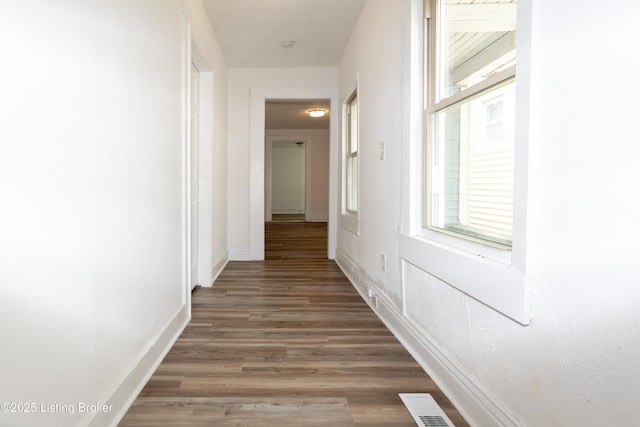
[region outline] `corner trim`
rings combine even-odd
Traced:
[[[239,261],[245,261],[252,260],[251,255],[250,249],[246,248],[241,248],[243,249],[230,249],[228,253],[229,253],[228,259],[230,260]]]

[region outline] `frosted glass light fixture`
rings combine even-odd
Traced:
[[[315,118],[322,117],[326,115],[326,110],[320,109],[312,109],[307,111],[308,115]]]

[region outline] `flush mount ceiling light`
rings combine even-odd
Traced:
[[[290,49],[294,47],[295,41],[291,40],[286,40],[281,42],[281,47],[285,49]]]
[[[326,115],[327,111],[322,109],[310,109],[312,110],[308,110],[307,113],[310,117],[319,118],[317,117],[322,117]]]

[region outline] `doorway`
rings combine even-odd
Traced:
[[[271,220],[280,222],[287,221],[305,221],[306,203],[306,192],[305,188],[306,178],[306,146],[305,141],[273,141],[271,145],[271,197]]]
[[[194,285],[211,286],[214,278],[223,266],[215,260],[223,257],[215,252],[221,244],[217,241],[212,242],[212,237],[226,232],[225,226],[216,223],[216,209],[219,209],[213,201],[225,190],[217,186],[215,177],[221,175],[213,169],[215,162],[221,162],[217,157],[215,134],[216,125],[214,111],[214,82],[213,63],[203,54],[205,43],[194,36],[191,41],[190,72],[186,70],[189,76],[188,91],[189,96],[188,135],[187,142],[189,147],[188,160],[188,175],[184,177],[189,181],[188,208],[189,222],[188,261],[186,267],[189,272],[188,288],[190,292]]]
[[[266,103],[274,101],[284,102],[288,101],[323,100],[329,102],[330,111],[338,111],[336,87],[309,87],[279,86],[277,87],[253,87],[251,91],[250,158],[249,212],[250,216],[249,227],[249,251],[244,259],[257,260],[265,259],[265,218],[271,211],[265,207],[269,202],[265,189],[269,175],[265,172],[271,162],[266,156],[268,131],[272,136],[280,133],[266,128]],[[337,115],[330,113],[328,135],[328,148],[327,165],[323,168],[327,174],[326,182],[328,182],[327,195],[324,199],[328,206],[328,218],[327,257],[334,260],[337,235],[337,212],[336,208],[338,175],[338,164],[337,160],[338,146]],[[289,127],[287,136],[301,136],[308,137],[309,132],[298,129],[293,131]],[[315,143],[307,138],[309,144],[306,148],[307,159],[316,156],[311,154]],[[311,193],[307,189],[305,198],[309,199]],[[305,208],[305,215],[310,216],[309,209]],[[310,175],[307,163],[306,176]],[[306,187],[311,184],[306,180]]]
[[[331,131],[331,105],[328,99],[301,99],[299,100],[266,100],[265,105],[265,215],[264,220],[268,222],[280,219],[288,219],[303,220],[307,222],[329,222],[329,211]],[[308,115],[310,111],[321,111],[324,116],[316,117]]]

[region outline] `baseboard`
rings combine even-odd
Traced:
[[[105,400],[99,401],[111,407],[110,411],[103,413],[95,414],[83,424],[92,427],[117,426],[157,368],[189,322],[190,318],[188,305],[184,305],[169,322],[159,335],[151,343],[135,362],[127,375],[115,384]]]
[[[249,248],[245,249],[230,249],[229,252],[229,257],[228,255],[229,260],[233,260],[242,261],[251,260],[251,252]]]
[[[420,325],[403,315],[402,310],[397,307],[388,299],[374,282],[347,256],[337,249],[336,262],[361,296],[395,336],[440,388],[472,426],[502,426],[515,427],[521,424],[512,416],[493,398],[473,381],[457,364],[443,353]]]
[[[328,222],[328,217],[325,215],[311,215],[305,220],[308,222]]]
[[[272,214],[289,215],[298,215],[303,214],[306,212],[303,210],[299,210],[293,209],[285,210],[287,209],[283,210],[272,210]]]
[[[212,279],[211,283],[207,285],[208,287],[212,286],[215,281],[224,269],[228,263],[229,261],[229,252],[226,252],[224,256],[213,266],[212,271]]]

